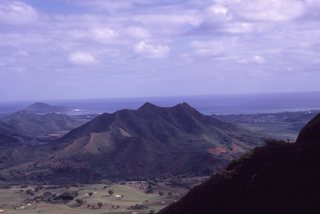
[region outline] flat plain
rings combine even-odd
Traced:
[[[15,186],[0,189],[0,213],[14,213],[29,214],[33,213],[52,214],[59,214],[63,213],[68,214],[90,213],[97,214],[104,214],[108,213],[113,214],[140,214],[153,213],[158,211],[164,207],[178,200],[186,194],[191,187],[202,182],[206,178],[192,178],[183,181],[184,185],[176,184],[176,187],[167,181],[153,182],[139,181],[117,183],[93,184],[74,186],[70,187],[54,186],[31,186]],[[52,195],[58,196],[66,192],[71,193],[75,191],[78,195],[71,200],[65,201],[57,201],[45,202],[45,196],[48,192]],[[77,203],[81,200],[81,204]],[[111,189],[111,195],[109,192]]]

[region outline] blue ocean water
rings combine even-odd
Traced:
[[[78,114],[95,113],[102,113],[106,112],[111,113],[120,109],[137,109],[147,101],[160,106],[172,106],[182,102],[186,102],[204,114],[233,114],[264,113],[271,113],[289,111],[320,110],[320,92],[304,92],[302,93],[285,93],[255,94],[221,95],[193,96],[167,97],[126,98],[99,99],[77,100],[46,101],[40,100],[36,102],[44,102],[53,105],[64,105],[75,109]],[[22,102],[0,102],[0,113],[9,113],[23,109],[30,105],[36,101],[24,101]]]

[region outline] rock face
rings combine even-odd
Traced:
[[[320,177],[320,155],[319,157],[320,148],[319,129],[320,131],[319,115],[304,127],[299,136],[297,143],[293,144],[279,143],[273,142],[264,147],[255,149],[251,154],[243,157],[238,160],[233,162],[226,168],[224,172],[218,174],[205,183],[193,189],[180,201],[171,205],[160,212],[162,214],[194,214],[199,213],[203,214],[258,213],[264,214],[271,213],[316,213],[320,208],[320,185],[319,181]]]
[[[43,173],[37,178],[45,180],[60,179],[64,182],[71,179],[83,182],[93,179],[110,178],[114,179],[137,178],[143,178],[153,176],[190,175],[201,175],[211,173],[224,166],[232,159],[236,157],[261,143],[261,139],[243,128],[203,115],[185,103],[166,108],[156,106],[151,103],[147,103],[137,110],[121,110],[112,114],[104,114],[97,117],[93,120],[71,131],[57,144],[61,148],[49,159],[38,164],[36,168],[31,167],[26,170],[36,174]]]
[[[297,139],[297,143],[320,143],[320,114],[319,114],[304,127],[300,133]]]

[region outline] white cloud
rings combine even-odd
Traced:
[[[201,56],[205,56],[214,57],[219,56],[223,54],[225,50],[225,46],[222,42],[214,41],[193,41],[192,43],[191,41],[191,46],[194,50],[195,54]]]
[[[228,8],[222,5],[214,5],[210,7],[208,11],[209,11],[214,14],[219,15],[226,15],[228,12]]]
[[[233,13],[241,17],[249,20],[266,21],[283,21],[292,20],[300,17],[304,14],[305,10],[305,6],[302,1],[292,0],[224,0],[225,4],[229,6]]]
[[[233,23],[229,23],[222,27],[222,31],[233,34],[248,33],[250,33],[254,31],[254,29],[253,24],[244,22],[235,22]]]
[[[18,1],[2,1],[0,7],[0,23],[13,24],[24,24],[34,22],[38,17],[39,16],[37,11],[31,6],[25,3]]]
[[[85,6],[90,6],[95,8],[99,10],[115,11],[120,10],[129,9],[133,7],[134,3],[133,1],[127,0],[120,0],[122,1],[116,0],[73,0],[74,3],[77,4]]]
[[[140,27],[136,27],[130,26],[132,27],[127,28],[127,31],[129,35],[135,38],[139,38],[142,39],[151,37],[151,35],[149,31],[144,28]]]
[[[254,61],[260,64],[262,64],[266,63],[266,62],[265,58],[262,57],[258,55],[257,55],[253,57]]]
[[[91,30],[91,34],[94,40],[102,42],[111,42],[109,41],[117,37],[117,34],[113,29],[109,28],[94,28]]]
[[[165,57],[170,51],[170,47],[169,47],[166,45],[153,44],[145,41],[141,41],[134,46],[134,50],[136,53],[151,57],[160,58]]]
[[[202,21],[202,17],[193,11],[182,11],[179,13],[176,11],[171,13],[165,12],[160,13],[140,14],[133,17],[131,18],[136,21],[145,24],[170,25],[191,25],[195,26],[199,25]]]
[[[0,87],[15,85],[16,79],[8,75],[9,82],[3,77],[5,73],[14,72],[33,78],[39,72],[47,82],[57,80],[59,73],[64,78],[66,74],[79,77],[80,82],[92,82],[91,86],[96,86],[96,81],[115,81],[114,75],[121,75],[129,80],[134,75],[144,78],[156,78],[163,81],[158,86],[168,84],[168,75],[179,82],[186,77],[191,78],[189,83],[200,82],[195,88],[203,86],[204,90],[198,93],[207,93],[211,83],[201,84],[207,80],[212,80],[213,75],[237,82],[239,74],[258,70],[266,74],[272,74],[287,81],[283,74],[288,66],[293,66],[292,75],[319,71],[320,46],[319,39],[320,33],[319,10],[320,0],[190,0],[184,1],[176,0],[69,0],[57,1],[56,10],[48,10],[46,0],[31,4],[42,9],[40,13],[30,6],[15,0],[0,0],[0,66],[3,74],[0,79]],[[105,75],[100,72],[86,76],[88,66],[92,65],[95,69],[110,71]],[[71,1],[92,6],[80,8],[69,3]],[[65,5],[69,4],[67,10],[57,11]],[[163,57],[160,61],[151,59]],[[224,83],[220,91],[225,90]],[[139,55],[144,57],[132,57]],[[212,88],[211,92],[217,92]],[[25,23],[36,23],[30,25]],[[80,66],[70,66],[72,64]]]
[[[206,10],[207,19],[211,22],[219,22],[230,21],[232,19],[232,15],[230,13],[229,9],[226,7],[222,5],[218,4],[215,4],[211,6]]]
[[[67,35],[72,39],[79,40],[83,40],[92,41],[100,43],[111,43],[115,41],[117,39],[118,35],[118,34],[114,29],[106,27],[94,27],[90,29],[74,29],[67,31]]]
[[[264,57],[257,55],[254,56],[246,58],[243,58],[243,57],[237,60],[238,63],[242,64],[255,63],[260,64],[264,64],[266,63],[266,59]]]
[[[91,53],[87,52],[74,52],[69,55],[69,60],[72,64],[77,65],[87,65],[96,64],[97,62],[97,61],[93,55]]]

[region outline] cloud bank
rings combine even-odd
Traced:
[[[64,89],[66,98],[131,96],[154,96],[192,94],[238,93],[285,91],[320,90],[318,83],[313,80],[319,78],[320,48],[320,18],[319,14],[320,4],[319,0],[213,0],[167,0],[63,0],[56,2],[57,9],[49,11],[50,3],[45,1],[18,1],[0,0],[0,87],[13,91],[10,94],[0,91],[0,98],[4,100],[15,99],[29,99],[33,97],[59,98],[50,90],[39,90],[44,84]],[[21,89],[15,88],[18,83]]]

